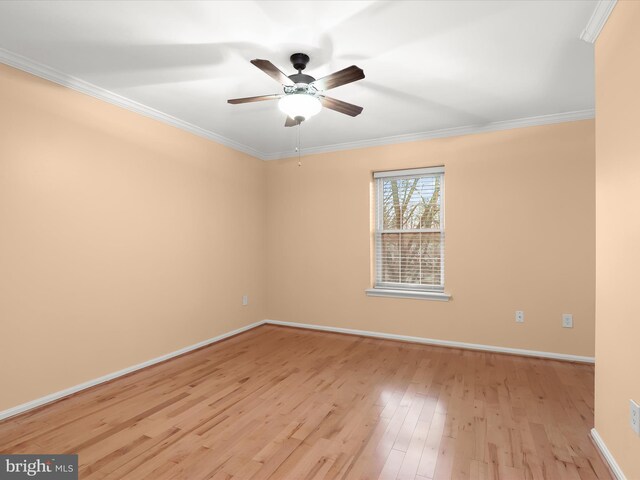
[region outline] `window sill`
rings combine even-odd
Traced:
[[[379,297],[384,297],[407,298],[428,300],[441,301],[449,301],[451,297],[449,293],[431,291],[403,290],[380,288],[370,288],[365,290],[366,296]]]

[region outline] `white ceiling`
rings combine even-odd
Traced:
[[[118,94],[260,152],[265,158],[290,153],[295,145],[296,128],[283,128],[285,118],[273,101],[239,105],[226,104],[228,98],[275,93],[282,91],[277,83],[248,62],[255,58],[269,59],[288,74],[294,73],[287,57],[298,50],[312,56],[306,72],[317,78],[355,63],[365,71],[366,79],[331,90],[328,95],[365,107],[361,116],[353,118],[325,109],[301,127],[303,149],[501,121],[592,109],[594,105],[593,45],[578,39],[596,6],[596,1],[523,1],[295,1],[163,2],[141,1],[0,1],[0,48]]]

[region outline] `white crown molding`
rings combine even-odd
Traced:
[[[596,5],[594,11],[580,37],[583,40],[589,43],[595,43],[606,22],[614,8],[618,0],[599,0]]]
[[[255,157],[262,158],[262,153],[255,149],[167,114],[75,77],[66,74],[42,64],[33,61],[27,58],[4,49],[0,48],[0,62],[26,72],[115,105],[205,138]]]
[[[610,451],[607,447],[604,441],[595,428],[593,428],[590,433],[593,441],[600,453],[607,463],[612,472],[617,480],[626,480],[626,477]]]
[[[595,117],[595,109],[582,110],[502,121],[492,122],[486,124],[457,127],[410,134],[399,135],[316,147],[302,148],[302,156],[339,151],[387,145],[466,135],[537,126],[592,119]],[[297,153],[290,151],[271,154],[263,154],[262,159],[267,160],[274,160],[297,157]]]
[[[203,341],[166,354],[138,364],[71,387],[39,398],[5,410],[0,412],[0,420],[14,416],[58,400],[78,392],[142,369],[198,349],[244,332],[264,324],[264,321],[259,321],[237,329]]]
[[[0,48],[0,62],[45,79],[115,105],[205,138],[263,160],[275,160],[298,156],[294,151],[265,153],[215,133],[184,121],[80,79],[61,72],[4,49]],[[362,148],[465,135],[574,121],[594,118],[595,113],[593,109],[584,110],[486,123],[488,124],[466,126],[393,136],[307,148],[302,150],[303,155],[307,155]]]
[[[376,338],[431,345],[456,348],[509,354],[549,359],[592,364],[596,362],[594,357],[582,356],[550,352],[528,350],[524,349],[470,343],[394,334],[327,326],[274,320],[265,320],[266,325],[267,324],[323,331]]]

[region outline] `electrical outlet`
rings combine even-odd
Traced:
[[[242,304],[243,306],[247,306],[249,302],[248,295],[243,295],[242,300]]]
[[[640,406],[634,400],[630,400],[630,424],[633,431],[638,435],[640,435]]]
[[[562,314],[562,327],[565,328],[573,328],[573,318],[572,314]]]
[[[524,311],[516,311],[515,314],[515,322],[518,323],[524,323]]]

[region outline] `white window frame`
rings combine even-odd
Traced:
[[[379,257],[381,253],[381,241],[383,233],[427,233],[440,232],[444,241],[445,233],[445,191],[444,166],[436,167],[378,172],[374,172],[375,192],[374,263],[374,286],[365,292],[370,296],[387,296],[413,298],[422,298],[440,300],[447,300],[451,297],[444,292],[444,242],[441,243],[440,259],[442,267],[440,285],[431,285],[385,282],[381,281],[380,261]],[[407,230],[383,229],[383,183],[380,179],[390,178],[401,179],[437,175],[441,176],[440,207],[440,228],[416,229]]]

